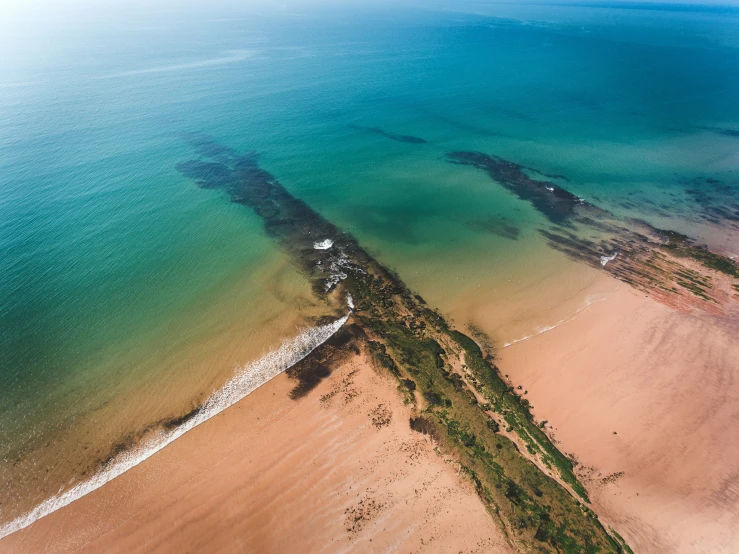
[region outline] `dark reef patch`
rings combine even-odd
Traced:
[[[219,190],[227,194],[231,201],[248,207],[262,218],[266,234],[279,242],[282,247],[291,254],[290,259],[299,266],[310,278],[315,292],[320,295],[332,290],[345,276],[342,266],[346,262],[345,249],[356,249],[356,241],[345,235],[302,201],[293,196],[267,172],[259,168],[256,154],[236,155],[229,149],[221,149],[211,146],[206,137],[199,137],[197,148],[202,158],[179,163],[176,168],[185,176],[195,181],[198,186],[205,189]],[[218,152],[219,161],[206,160],[210,157],[202,152]],[[331,240],[332,246],[322,249],[315,246],[321,242]]]
[[[735,129],[728,128],[714,127],[703,127],[703,129],[709,131],[722,135],[732,137],[739,138],[739,130]]]
[[[717,314],[723,313],[722,305],[732,298],[725,283],[715,277],[715,272],[739,280],[739,267],[734,260],[711,251],[679,233],[658,229],[639,219],[623,219],[580,198],[553,182],[531,177],[542,172],[500,158],[477,152],[454,152],[446,155],[451,163],[472,166],[486,172],[492,180],[529,203],[553,224],[548,228],[540,230],[549,245],[572,259],[602,270],[674,307],[687,311],[698,308]],[[739,213],[739,207],[721,205],[714,195],[722,194],[724,198],[735,198],[733,186],[716,180],[704,178],[687,192],[703,205],[701,213],[705,221],[733,225]],[[652,211],[665,217],[672,215],[647,197],[642,203],[650,206]],[[638,205],[627,201],[627,206],[633,209]]]
[[[509,220],[505,218],[495,218],[495,217],[480,221],[473,221],[469,223],[470,227],[475,230],[496,235],[511,240],[517,240],[520,233],[520,228],[515,225]]]
[[[508,161],[496,156],[492,156],[477,152],[453,152],[446,155],[449,161],[456,164],[473,166],[486,172],[494,180],[523,200],[530,202],[536,209],[554,223],[563,224],[573,213],[576,207],[583,205],[585,201],[553,182],[536,180],[532,178],[527,174],[525,166]]]
[[[176,169],[183,175],[195,181],[197,185],[203,188],[220,188],[224,186],[224,183],[230,182],[234,177],[231,170],[224,164],[216,162],[208,162],[197,160],[191,160],[177,164]]]
[[[695,204],[689,207],[690,213],[685,215],[699,218],[710,223],[730,226],[735,229],[739,228],[739,204],[736,200],[739,196],[739,182],[735,179],[721,180],[714,178],[695,177],[681,181],[686,185],[685,191]]]
[[[398,142],[410,144],[426,144],[427,142],[425,139],[409,135],[403,135],[386,132],[385,130],[377,127],[366,127],[351,125],[351,128],[364,131],[378,135],[389,139]]]

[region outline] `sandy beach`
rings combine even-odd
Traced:
[[[342,552],[352,550],[375,552],[506,552],[512,550],[494,517],[488,512],[455,461],[436,449],[430,438],[409,429],[410,409],[404,405],[395,380],[361,354],[344,361],[306,397],[290,400],[295,381],[283,373],[222,414],[202,424],[159,453],[106,486],[0,541],[0,552],[160,552],[179,551]],[[501,373],[532,402],[533,412],[560,450],[577,462],[577,475],[588,490],[596,513],[638,552],[735,552],[739,548],[738,481],[739,440],[733,428],[739,416],[739,394],[733,385],[739,372],[739,315],[685,314],[606,277],[592,281],[579,296],[610,290],[551,330],[497,350]]]
[[[377,372],[361,354],[343,364],[307,396],[294,402],[288,396],[295,383],[283,373],[236,405],[198,427],[156,455],[104,487],[1,541],[1,552],[192,552],[196,551],[295,552],[342,552],[352,550],[367,552],[510,552],[504,535],[453,461],[437,454],[430,439],[409,429],[409,413],[390,378]]]
[[[635,552],[739,552],[739,435],[735,432],[739,413],[739,392],[735,385],[739,372],[739,313],[721,317],[682,314],[622,284],[609,299],[593,304],[559,327],[499,351],[501,371],[526,392],[538,420],[547,420],[547,428],[561,450],[572,455],[579,461],[578,474],[590,493],[596,512],[625,538]]]
[[[507,552],[512,548],[454,461],[435,450],[431,439],[408,428],[409,408],[404,406],[393,379],[375,368],[363,353],[344,362],[303,399],[291,400],[289,394],[296,382],[283,374],[111,483],[0,542],[2,552],[248,551],[273,552],[295,551],[340,552],[354,549],[382,552]],[[615,290],[553,329],[498,351],[500,369],[514,387],[521,386],[557,447],[577,461],[577,474],[588,490],[597,514],[638,552],[735,552],[739,546],[737,465],[739,442],[732,428],[739,416],[739,394],[732,385],[739,373],[738,313],[722,317],[683,314],[614,281],[597,283],[597,288]]]

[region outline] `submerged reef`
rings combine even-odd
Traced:
[[[469,165],[486,171],[490,176],[494,180],[523,200],[529,201],[536,209],[554,223],[563,223],[572,215],[576,206],[583,204],[583,200],[553,182],[547,181],[542,181],[529,177],[524,166],[497,157],[475,152],[454,152],[447,155],[450,162],[463,165]]]
[[[402,135],[390,133],[378,127],[366,127],[351,125],[350,127],[354,129],[369,132],[389,139],[398,142],[410,144],[427,144],[426,140],[422,138],[409,135]]]
[[[702,129],[726,136],[739,138],[739,129],[726,128],[716,127],[703,127]]]
[[[517,240],[521,231],[520,228],[507,218],[497,217],[492,217],[487,219],[478,221],[471,221],[468,225],[473,229],[477,231],[493,234],[510,240]]]
[[[682,181],[686,184],[685,192],[693,201],[692,212],[693,217],[697,216],[708,223],[731,228],[739,230],[739,205],[735,200],[739,195],[739,180],[735,177],[729,180],[721,180],[710,177],[696,177]]]
[[[616,533],[608,533],[590,507],[586,491],[573,472],[573,463],[557,449],[531,415],[528,401],[504,381],[495,365],[492,351],[450,326],[440,314],[429,307],[420,296],[412,293],[399,277],[367,253],[351,235],[335,227],[305,203],[291,195],[273,176],[260,168],[256,154],[240,156],[202,140],[195,146],[200,158],[179,164],[179,170],[203,188],[223,191],[231,201],[249,207],[262,219],[266,233],[274,238],[310,280],[317,296],[346,298],[352,315],[345,329],[288,372],[297,381],[292,397],[303,396],[331,371],[331,366],[360,349],[371,355],[378,369],[394,380],[400,393],[413,412],[409,424],[413,430],[430,435],[444,454],[451,456],[504,530],[512,546],[521,551],[554,552],[630,552]]]
[[[471,166],[486,172],[492,180],[522,199],[527,201],[553,225],[540,231],[550,246],[571,258],[607,272],[613,276],[673,307],[687,312],[701,310],[717,315],[723,314],[727,305],[739,300],[735,291],[739,282],[739,265],[729,257],[713,252],[684,235],[672,231],[659,229],[642,220],[634,219],[619,219],[613,214],[577,196],[554,182],[535,178],[532,174],[544,175],[522,165],[498,157],[477,152],[451,152],[446,157],[451,163]],[[714,216],[720,214],[732,217],[734,213],[713,211]]]

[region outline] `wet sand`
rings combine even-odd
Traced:
[[[739,419],[739,340],[739,313],[720,318],[707,315],[688,315],[668,308],[622,284],[610,298],[590,306],[571,320],[535,338],[499,350],[501,372],[509,374],[512,385],[525,389],[538,420],[545,420],[560,449],[575,456],[580,464],[578,471],[591,496],[597,514],[623,536],[635,552],[738,552],[739,546],[739,435],[736,430]]]
[[[150,459],[95,492],[0,541],[1,552],[167,552],[171,551],[340,552],[354,549],[366,552],[506,552],[510,550],[502,532],[453,462],[436,453],[428,437],[409,430],[409,410],[404,407],[391,378],[377,373],[361,355],[343,364],[307,396],[295,402],[287,396],[294,384],[284,373],[220,415],[204,423]]]

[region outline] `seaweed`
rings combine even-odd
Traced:
[[[727,257],[712,252],[706,247],[697,244],[691,239],[685,235],[672,231],[659,230],[664,235],[668,242],[662,247],[675,256],[696,260],[704,266],[734,278],[739,278],[739,265],[733,260]]]
[[[525,170],[525,166],[494,156],[487,155],[479,152],[453,152],[447,154],[447,158],[450,162],[461,165],[469,165],[487,172],[491,178],[523,200],[529,201],[534,207],[554,223],[562,223],[572,216],[574,209],[583,203],[580,198],[553,182],[536,180],[529,177]]]
[[[202,407],[203,406],[199,405],[189,410],[189,411],[184,414],[180,416],[168,419],[162,422],[162,427],[167,430],[171,430],[175,428],[179,427],[183,424],[192,419],[201,411]]]
[[[711,279],[711,271],[720,273],[739,280],[739,265],[733,260],[712,251],[680,233],[658,229],[643,221],[635,219],[621,220],[611,213],[577,196],[554,182],[538,179],[536,175],[548,177],[539,171],[499,157],[478,152],[452,152],[447,154],[447,160],[454,164],[471,166],[486,172],[492,180],[529,203],[551,222],[551,228],[539,230],[549,246],[574,260],[604,271],[632,286],[653,295],[656,299],[687,311],[697,308],[720,315],[726,295],[717,288],[725,286]],[[715,221],[732,221],[736,214],[722,207],[710,206],[705,208],[711,217],[721,217]],[[688,190],[704,203],[709,196],[698,187]],[[684,263],[689,259],[698,263],[706,270],[698,273]],[[712,185],[730,190],[729,186],[712,179]],[[490,231],[500,231],[494,223]],[[654,204],[648,198],[643,203]]]

